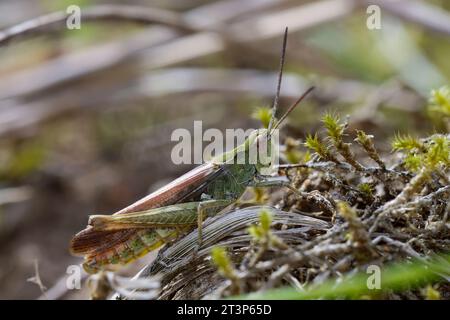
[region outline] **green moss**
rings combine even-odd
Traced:
[[[423,145],[422,144],[417,138],[413,137],[410,135],[406,135],[396,134],[391,144],[393,149],[393,151],[397,151],[406,150],[411,151],[415,149],[423,149]]]
[[[316,134],[312,135],[308,134],[305,141],[304,145],[318,154],[321,158],[325,160],[329,160],[330,158],[330,152],[328,148],[325,143],[321,141],[316,132]]]
[[[252,118],[261,122],[261,123],[264,128],[268,128],[272,114],[272,109],[268,107],[257,107],[252,114]]]
[[[225,248],[221,247],[213,247],[211,251],[211,256],[213,264],[218,268],[219,273],[228,278],[232,278],[234,274],[234,268],[232,263],[227,253]]]
[[[415,154],[409,154],[405,157],[404,162],[404,164],[407,169],[412,172],[416,172],[419,171],[423,161],[423,157],[419,155]]]
[[[345,125],[340,123],[340,119],[338,115],[328,112],[322,117],[322,121],[327,131],[328,135],[334,142],[338,142],[341,141],[344,133],[345,127]]]
[[[444,86],[440,88],[435,90],[431,90],[431,95],[429,101],[429,107],[430,111],[439,113],[445,116],[446,117],[450,117],[450,89],[448,86]]]
[[[270,236],[270,227],[272,223],[273,219],[272,213],[271,212],[266,210],[262,210],[259,215],[259,225],[252,225],[247,229],[249,233],[256,241],[260,241]]]
[[[440,135],[436,135],[431,138],[432,141],[424,158],[425,164],[432,168],[436,168],[440,165],[447,166],[450,164],[450,140],[446,136]]]
[[[367,183],[361,183],[363,184],[359,184],[358,187],[359,191],[360,191],[364,194],[370,197],[374,196],[373,195],[373,190],[371,185]]]

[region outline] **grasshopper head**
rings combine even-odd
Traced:
[[[259,173],[265,175],[269,175],[270,169],[276,160],[278,145],[278,130],[257,129],[252,131],[242,144],[232,150],[220,155],[212,160],[213,163],[222,164],[230,164],[255,165]]]
[[[269,175],[273,173],[273,166],[278,164],[279,154],[279,126],[295,108],[315,87],[310,87],[306,92],[297,99],[281,117],[277,122],[275,118],[276,108],[276,101],[272,111],[272,117],[268,129],[258,129],[253,131],[249,136],[246,142],[246,147],[248,149],[250,164],[253,159],[259,173],[263,175]]]
[[[307,94],[312,91],[314,87],[311,87],[288,109],[278,121],[275,121],[275,108],[273,109],[271,122],[268,129],[257,129],[251,132],[245,142],[236,148],[215,158],[212,162],[221,163],[231,163],[255,165],[258,172],[262,175],[271,175],[273,170],[274,165],[278,164],[279,154],[279,126]]]

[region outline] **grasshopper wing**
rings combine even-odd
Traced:
[[[114,214],[121,214],[141,211],[170,205],[186,201],[190,199],[195,200],[209,184],[212,181],[224,171],[222,166],[210,163],[206,163],[195,168],[168,184]],[[87,254],[91,255],[102,254],[132,239],[138,231],[137,229],[131,229],[112,231],[100,231],[89,226],[75,235],[71,242],[70,248],[72,253],[76,255],[83,255]]]

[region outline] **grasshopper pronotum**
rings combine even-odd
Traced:
[[[269,146],[272,133],[288,115],[313,88],[309,88],[287,111],[277,122],[275,119],[280,91],[287,39],[287,27],[284,36],[276,94],[272,108],[272,115],[268,128],[253,131],[242,145],[213,159],[197,167],[165,186],[112,215],[94,215],[89,218],[89,226],[80,232],[72,239],[71,250],[73,254],[85,256],[84,268],[89,273],[94,273],[111,265],[118,264],[125,264],[173,240],[196,225],[198,226],[199,246],[202,238],[202,223],[204,218],[217,214],[240,198],[248,186],[263,187],[283,186],[291,188],[287,182],[279,179],[272,179],[261,174],[261,168],[266,166],[258,159],[255,164],[245,163],[240,165],[235,161],[238,156],[249,160],[249,151],[262,145]]]

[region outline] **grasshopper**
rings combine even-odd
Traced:
[[[254,164],[247,163],[239,164],[234,161],[239,157],[249,158],[249,151],[262,145],[270,146],[270,140],[274,132],[288,115],[314,87],[309,88],[286,112],[277,122],[275,119],[280,91],[287,39],[287,27],[284,36],[276,94],[272,107],[272,115],[268,128],[253,131],[243,143],[233,150],[224,153],[197,167],[165,186],[112,215],[93,215],[89,217],[88,227],[74,236],[71,243],[71,252],[76,255],[84,255],[85,259],[83,266],[88,273],[94,273],[117,264],[126,264],[167,243],[176,239],[197,225],[198,229],[198,248],[202,240],[202,223],[205,218],[219,214],[239,199],[247,187],[267,187],[282,186],[287,187],[296,192],[286,180],[276,179],[281,177],[274,177],[261,174],[262,168],[267,166],[267,159],[258,158]]]

